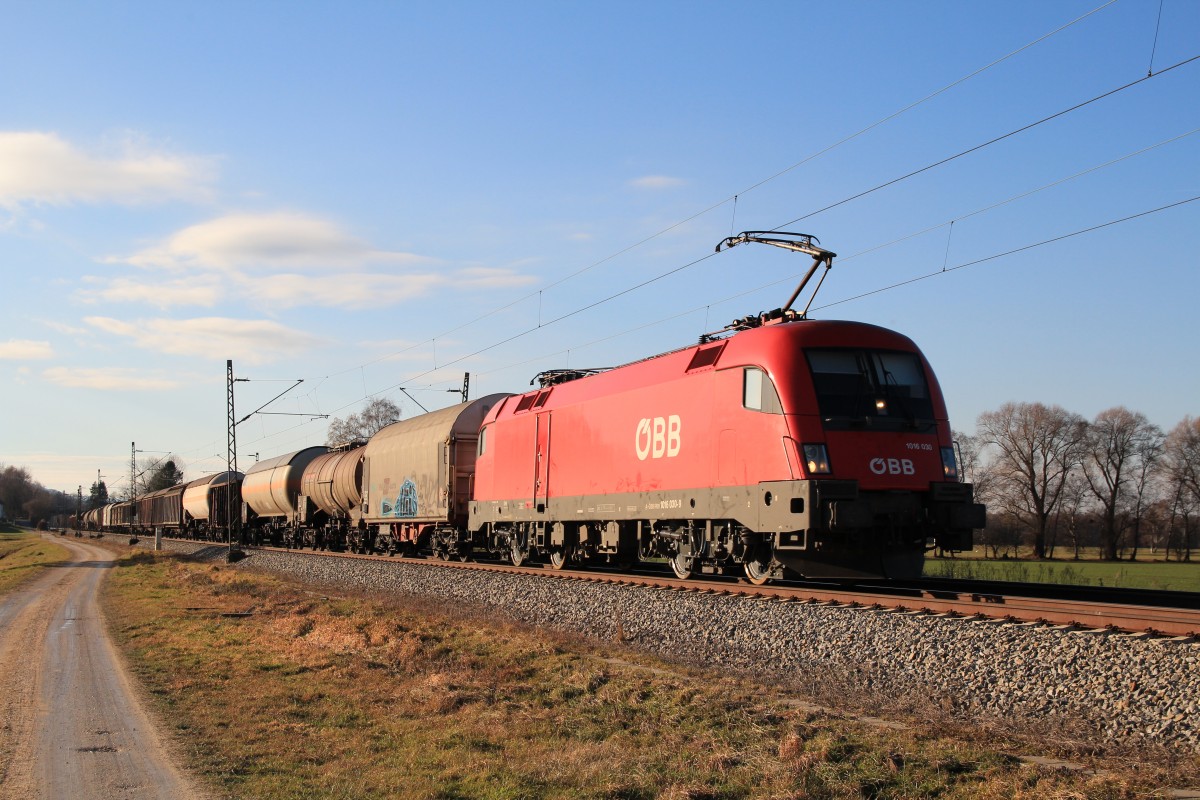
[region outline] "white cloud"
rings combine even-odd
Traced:
[[[245,298],[258,301],[267,308],[278,309],[299,306],[319,306],[347,308],[351,309],[388,306],[426,294],[431,287],[443,282],[439,276],[431,274],[395,275],[363,273],[357,274],[337,274],[317,276],[279,273],[268,277],[242,279],[240,283]]]
[[[640,189],[658,190],[677,187],[685,184],[684,180],[679,178],[662,175],[648,175],[632,179],[629,183],[630,186]]]
[[[387,274],[371,273],[336,274],[319,276],[277,273],[268,277],[242,278],[239,283],[245,296],[273,309],[301,306],[320,306],[353,309],[385,307],[422,296],[439,286],[449,286],[459,289],[488,289],[525,285],[535,280],[532,276],[522,276],[507,269],[469,268],[446,275],[434,273]]]
[[[43,371],[42,376],[47,380],[58,385],[71,388],[87,388],[111,391],[147,390],[162,391],[180,388],[183,384],[178,380],[141,374],[138,370],[127,368],[77,368],[55,367]]]
[[[308,215],[281,212],[261,214],[232,214],[185,228],[172,235],[164,242],[128,257],[106,259],[111,263],[126,263],[147,268],[235,271],[252,270],[358,268],[369,263],[415,264],[431,262],[431,259],[408,253],[378,250],[345,232],[332,222]]]
[[[28,340],[11,339],[0,343],[0,359],[13,360],[42,360],[54,358],[54,351],[49,342]]]
[[[183,273],[188,277],[157,283],[125,277],[112,279],[88,278],[101,287],[80,291],[83,302],[139,302],[163,308],[181,305],[213,306],[226,296],[274,310],[303,306],[351,308],[386,307],[425,295],[438,286],[482,290],[527,285],[536,279],[507,268],[472,267],[454,271],[429,271],[436,260],[408,253],[378,250],[351,236],[327,220],[296,214],[234,214],[185,228],[158,245],[126,258],[108,258],[109,263],[126,263],[145,268]],[[400,272],[369,272],[372,264],[425,265],[425,270]]]
[[[208,198],[213,159],[156,153],[139,143],[126,142],[119,157],[104,157],[84,153],[54,133],[9,131],[0,131],[0,207],[15,208],[24,204],[64,205],[74,203],[137,203],[170,200],[202,201]]]
[[[90,276],[84,279],[91,283],[103,283],[102,288],[91,290],[81,290],[78,295],[84,303],[109,302],[142,303],[164,309],[172,306],[189,305],[208,307],[215,305],[222,295],[221,280],[211,276],[201,276],[154,284],[141,280],[122,277],[106,281]]]
[[[177,320],[161,318],[127,322],[107,317],[86,317],[84,322],[106,333],[127,338],[140,348],[169,354],[218,360],[233,359],[250,364],[268,363],[282,357],[300,354],[323,344],[321,340],[307,333],[267,320],[244,320],[216,317]]]
[[[40,323],[51,329],[67,335],[78,336],[85,336],[91,333],[85,329],[76,327],[55,320],[47,319],[41,319]]]

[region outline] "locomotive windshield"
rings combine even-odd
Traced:
[[[934,426],[932,403],[921,360],[917,354],[909,352],[855,349],[810,349],[806,353],[816,391],[819,409],[826,429],[871,428],[881,430],[927,430]]]

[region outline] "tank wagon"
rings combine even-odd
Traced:
[[[442,558],[468,559],[476,546],[469,533],[467,523],[474,474],[479,430],[484,417],[509,395],[497,394],[397,422],[378,431],[364,447],[362,526],[349,543],[354,551],[412,552],[425,549]]]
[[[285,534],[285,543],[290,547],[300,547],[344,549],[353,529],[358,528],[361,517],[361,504],[363,461],[365,442],[356,441],[339,445],[316,457],[305,467],[301,479],[301,493],[297,500],[297,517]]]
[[[182,503],[186,518],[185,533],[188,538],[208,540],[223,540],[230,521],[240,518],[242,472],[220,472],[202,477],[187,483],[182,494]]]
[[[267,543],[278,546],[284,544],[290,530],[299,524],[301,512],[298,502],[305,468],[317,457],[327,452],[328,448],[318,445],[259,462],[245,472],[241,484],[241,495],[243,503],[242,524],[247,527],[247,536],[251,544]]]

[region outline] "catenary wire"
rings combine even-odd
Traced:
[[[777,226],[772,231],[786,227],[926,172],[1075,111],[1200,59],[1199,54],[1172,65],[1153,75],[1143,77],[1057,112],[896,178]],[[700,258],[556,318],[497,342],[442,366],[447,366],[486,352],[525,336],[537,330],[591,309],[700,263],[714,254]],[[339,411],[361,402],[362,397],[333,411]],[[480,317],[451,330],[458,330],[486,317]],[[504,307],[506,308],[536,295],[531,294]],[[391,354],[368,363],[375,363],[392,357],[397,354]],[[404,384],[404,380],[395,386],[380,390],[386,392]],[[427,370],[415,377],[422,377],[432,372]]]
[[[1070,107],[1045,117],[920,168],[828,205],[781,224],[770,230],[779,230],[868,195],[951,162],[1080,109],[1200,59],[1200,55],[1196,55],[1172,65],[1154,74],[1145,76]]]
[[[950,224],[970,218],[1148,152],[1200,132],[1200,127],[1186,132],[1051,182],[955,217],[950,220],[840,258],[839,264],[916,237]],[[530,334],[545,326],[565,319],[695,265],[716,254],[710,254],[701,258],[581,308],[483,348],[442,366],[450,366]],[[790,277],[753,288],[719,300],[707,303],[705,307],[723,304],[790,280]],[[704,307],[697,307],[633,329],[639,330],[696,312]],[[624,331],[580,345],[575,345],[575,349],[590,346],[629,333]],[[436,372],[436,368],[402,382],[396,386],[409,383]],[[393,386],[366,393],[367,398],[391,391],[397,387]],[[330,411],[336,413],[361,402],[363,397]],[[488,374],[516,366],[510,365],[480,374]]]
[[[1199,195],[1193,197],[1064,234],[967,262],[945,269],[941,269],[820,306],[813,310],[821,310],[864,298],[939,276],[1082,235],[1128,222],[1154,214],[1183,206],[1200,199]],[[461,356],[443,365],[443,369],[537,330],[532,328],[475,352]],[[253,444],[302,428],[312,422],[304,422],[246,443]],[[437,370],[431,370],[410,378],[408,382],[419,379]],[[396,387],[389,387],[376,394],[388,391]],[[561,318],[574,315],[578,310]]]
[[[938,89],[772,174],[693,214],[538,289],[444,331],[439,334],[388,354],[330,374],[325,377],[333,377],[384,361],[476,324],[514,307],[546,291],[607,263],[731,202],[736,202],[737,198],[763,186],[889,122],[1071,27],[1114,4],[1117,0],[1108,0],[1100,5]]]
[[[1133,221],[1137,219],[1186,205],[1200,199],[1200,194],[1196,196],[1164,205],[1117,219],[1112,219],[1108,222],[1104,222],[1091,227],[1074,230],[1069,233],[1056,236],[1026,245],[990,255],[951,267],[945,270],[938,270],[888,285],[850,297],[818,306],[815,311],[825,308],[830,308],[867,297],[915,283],[940,276],[960,270],[964,270],[968,267],[975,266],[1023,252],[1029,251],[1034,248],[1043,247],[1052,243],[1069,239],[1075,236],[1079,236],[1116,225]],[[251,441],[245,444],[250,445],[294,431],[311,424],[311,422],[301,422],[296,425]],[[499,346],[502,342],[480,350],[475,353],[461,356],[448,363],[444,363],[443,367],[447,367],[473,356]],[[507,340],[518,338],[537,329],[532,329],[511,337]],[[408,381],[419,379],[433,372],[432,370],[416,376]],[[381,391],[390,391],[390,387]]]
[[[867,297],[934,277],[981,264],[1099,230],[1188,204],[1200,200],[1200,194],[1187,199],[1065,234],[968,262],[922,275],[817,307],[820,310]]]
[[[777,230],[842,205],[946,164],[1082,108],[1163,75],[1200,59],[1199,54],[1171,65],[1152,76],[1146,76],[1100,94],[1094,97],[947,157],[842,200],[777,226],[771,230]],[[715,254],[711,253],[692,261],[588,304],[551,320],[539,323],[536,327],[527,329],[442,365],[443,367],[455,364],[526,336],[538,330],[604,304],[703,262]],[[386,392],[430,374],[436,370],[429,370],[380,391]],[[361,402],[363,397],[334,410],[334,414]]]
[[[1144,77],[1104,93],[1088,100],[997,137],[917,170],[899,177],[826,207],[809,213],[803,216],[790,221],[778,227],[784,227],[814,216],[819,213],[847,203],[864,196],[945,164],[988,146],[1016,135],[1115,94],[1144,82],[1153,77],[1157,77],[1199,59],[1200,55],[1183,60],[1165,68],[1158,73]],[[711,254],[673,269],[602,299],[548,321],[542,322],[536,327],[518,333],[485,347],[441,365],[442,368],[456,364],[473,357],[489,351],[534,332],[544,327],[564,320],[608,302],[636,290],[656,282],[685,269],[694,266],[712,256]],[[727,201],[727,200],[683,221],[616,253],[601,261],[577,271],[539,290],[539,294],[546,289],[557,285],[600,264],[645,242],[703,214]],[[530,294],[500,308],[455,327],[438,336],[443,336],[466,327],[525,300],[534,295]],[[377,392],[367,393],[368,397],[389,391],[437,371],[437,366],[435,369],[426,371],[390,387],[385,388]],[[350,370],[392,358],[427,342],[421,342],[396,353],[389,354],[344,371]],[[916,105],[939,94],[939,91],[884,119],[879,124]],[[333,411],[341,411],[362,401],[362,397],[353,402],[339,407]],[[947,89],[982,71],[985,67],[945,88]],[[815,155],[788,168],[789,170],[806,162],[820,153]],[[782,174],[788,170],[785,170],[765,180],[769,180]],[[756,188],[767,181],[763,181],[749,188]],[[1109,3],[1088,13],[1094,13],[1109,4]],[[821,152],[828,152],[836,144]],[[1001,59],[988,66],[993,65],[1005,59]],[[437,337],[431,337],[430,341],[435,341]],[[952,269],[960,269],[961,265]],[[839,143],[850,140],[848,138]],[[1080,17],[1076,22],[1084,18]],[[742,190],[743,193],[749,190]],[[335,375],[341,373],[331,373]]]

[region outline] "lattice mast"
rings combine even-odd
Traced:
[[[232,483],[237,469],[236,439],[236,424],[234,394],[234,378],[232,360],[227,360],[227,474],[226,478],[227,482]],[[235,512],[233,495],[233,491],[227,491],[226,527],[227,539],[232,552],[233,544],[234,516]]]

